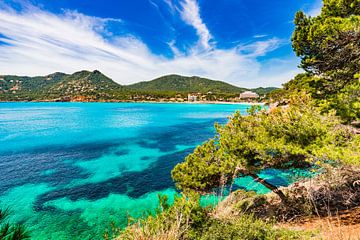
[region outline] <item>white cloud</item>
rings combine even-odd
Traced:
[[[288,81],[298,74],[304,72],[302,69],[292,67],[298,65],[300,61],[299,59],[293,56],[291,56],[281,59],[271,59],[261,64],[260,72],[263,74],[256,76],[256,87],[267,86],[279,86],[284,83]],[[247,81],[239,85],[246,87],[250,87],[255,86],[249,83],[251,81]]]
[[[248,55],[247,56],[257,57],[266,55],[266,53],[270,52],[276,49],[280,46],[285,42],[277,38],[273,38],[271,39],[262,41],[258,41],[250,44],[242,45],[237,46],[238,51],[239,51]]]
[[[183,0],[181,3],[182,8],[180,13],[182,18],[186,23],[190,25],[196,30],[197,34],[199,37],[199,46],[208,51],[211,47],[210,41],[212,37],[207,27],[201,18],[199,6],[196,0]]]
[[[255,38],[263,38],[269,36],[265,34],[258,34],[253,36]]]
[[[129,35],[108,39],[102,36],[109,34],[106,27],[109,22],[114,21],[122,24],[122,20],[114,19],[106,19],[87,16],[77,12],[66,11],[62,14],[58,15],[34,8],[20,12],[15,12],[8,8],[1,8],[0,13],[0,74],[32,75],[44,75],[58,71],[70,73],[84,69],[91,70],[97,69],[121,84],[127,84],[152,79],[167,74],[198,75],[209,78],[223,80],[236,85],[243,85],[249,87],[263,85],[264,76],[271,77],[262,73],[263,65],[256,59],[280,46],[282,41],[276,38],[260,41],[230,49],[224,49],[210,48],[206,51],[193,52],[189,54],[183,53],[176,49],[173,42],[169,43],[178,54],[172,58],[156,55],[151,52],[146,44],[136,37]],[[206,28],[198,31],[203,35],[201,41],[203,45],[209,44],[210,34]],[[273,79],[280,79],[276,76],[284,73],[284,69],[271,72]],[[280,63],[287,67],[288,72],[294,71],[296,64]],[[279,85],[278,81],[264,81],[266,86]],[[202,22],[195,21],[193,24],[203,29]],[[191,6],[192,11],[198,12],[195,6]]]
[[[323,1],[321,0],[316,0],[316,1],[306,12],[306,14],[312,17],[314,17],[318,16],[321,12],[322,7],[323,5]]]
[[[176,9],[176,8],[173,3],[172,0],[164,0],[164,1],[172,13],[175,13]]]

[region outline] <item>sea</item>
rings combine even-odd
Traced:
[[[167,195],[171,202],[174,196],[178,193],[171,178],[171,170],[198,146],[215,135],[214,123],[226,124],[228,117],[237,111],[245,115],[251,104],[192,104],[170,103],[0,103],[0,209],[9,208],[11,215],[10,220],[26,225],[33,239],[102,239],[105,232],[115,226],[120,229],[127,225],[129,217],[136,219],[145,215],[158,207],[158,194]],[[262,172],[261,176],[278,186],[285,186],[292,182],[293,172],[270,169]],[[236,179],[235,188],[253,190],[262,195],[268,190],[246,177]],[[218,200],[213,196],[204,196],[205,200],[210,204]]]

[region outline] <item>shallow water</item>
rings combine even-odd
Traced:
[[[213,122],[225,123],[228,116],[238,110],[245,114],[250,105],[192,104],[110,103],[0,103],[0,205],[12,208],[12,219],[29,225],[33,239],[100,239],[112,220],[119,226],[125,226],[128,215],[139,217],[144,211],[154,209],[158,204],[157,193],[167,194],[171,197],[176,193],[170,175],[170,170],[197,146],[214,134]],[[287,185],[292,173],[270,170],[261,174],[277,185]],[[236,180],[236,187],[263,193],[267,190],[247,178]]]

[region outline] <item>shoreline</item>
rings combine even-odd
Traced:
[[[168,104],[172,103],[177,104],[214,104],[235,105],[240,104],[255,105],[264,105],[268,104],[265,102],[233,102],[213,101],[200,101],[192,102],[186,101],[182,102],[178,101],[48,101],[44,100],[46,101],[0,101],[0,103],[159,103]]]
[[[167,104],[213,104],[234,105],[245,105],[243,104],[252,105],[265,105],[268,103],[262,102],[232,102],[212,101],[202,101],[190,102],[186,101],[182,102],[170,101],[0,101],[0,103],[146,103]]]

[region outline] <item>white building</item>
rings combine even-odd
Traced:
[[[246,91],[240,94],[240,99],[252,99],[257,98],[260,96],[256,93],[251,91]]]
[[[192,94],[188,94],[188,100],[189,102],[193,102],[197,101],[197,95]]]

